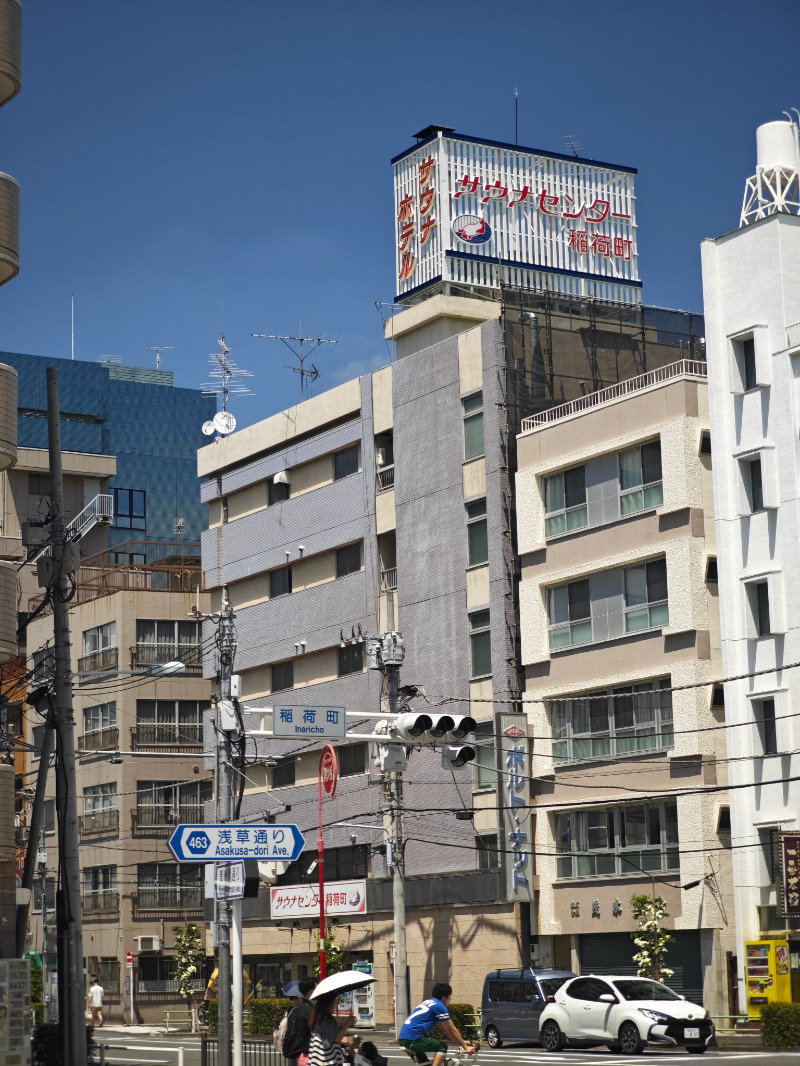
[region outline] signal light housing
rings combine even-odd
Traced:
[[[476,756],[475,748],[470,745],[447,743],[442,749],[442,766],[446,769],[450,769],[459,768],[474,760]]]

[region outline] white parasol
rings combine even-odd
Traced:
[[[376,978],[370,974],[354,970],[346,970],[327,977],[319,982],[310,996],[312,1000],[329,993],[342,994],[349,991],[375,982]]]

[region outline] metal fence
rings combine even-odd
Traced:
[[[287,1061],[282,1054],[276,1051],[272,1045],[271,1041],[251,1038],[243,1040],[243,1066],[286,1066]],[[218,1052],[218,1042],[216,1036],[209,1036],[204,1034],[201,1038],[201,1066],[218,1066],[219,1059]]]

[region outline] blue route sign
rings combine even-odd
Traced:
[[[169,840],[169,847],[179,862],[216,862],[239,859],[292,861],[300,855],[305,842],[304,836],[296,825],[257,824],[247,825],[229,823],[208,825],[177,825]]]

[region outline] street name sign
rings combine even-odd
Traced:
[[[217,900],[243,899],[245,892],[245,864],[243,859],[228,863],[215,863],[215,896]]]
[[[272,731],[274,736],[305,739],[341,739],[346,737],[346,708],[339,706],[323,706],[311,707],[274,705],[273,710],[273,726]]]
[[[219,824],[178,825],[169,839],[169,847],[179,862],[221,862],[237,859],[294,861],[300,854],[306,841],[296,825],[258,824],[247,825],[234,823]]]

